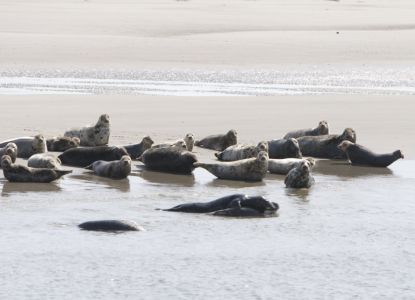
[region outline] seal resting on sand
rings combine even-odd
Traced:
[[[90,221],[79,224],[78,227],[84,230],[93,231],[106,231],[110,232],[125,231],[144,231],[144,229],[135,222],[134,221],[122,220],[100,220],[96,221]]]
[[[128,155],[124,155],[120,160],[114,161],[96,161],[90,165],[84,168],[92,170],[95,174],[99,176],[106,177],[114,179],[123,179],[127,177],[131,172],[131,159]]]
[[[312,186],[310,185],[313,185],[315,181],[311,174],[311,169],[310,162],[306,160],[304,160],[294,168],[289,171],[284,181],[287,188],[308,188]]]
[[[215,156],[221,161],[233,161],[240,160],[257,156],[259,152],[263,151],[268,152],[268,146],[267,142],[261,142],[256,146],[238,145],[234,145],[230,146],[223,151],[218,153],[215,153]]]
[[[39,153],[43,153],[47,152],[46,140],[43,135],[40,134],[33,137],[21,137],[4,141],[0,143],[0,148],[5,147],[8,143],[12,143],[16,144],[18,150],[17,157],[22,158],[28,158],[34,154]]]
[[[302,129],[289,132],[284,136],[284,139],[292,138],[296,138],[304,136],[311,136],[328,135],[329,133],[329,126],[327,121],[320,121],[317,127],[314,128]]]
[[[140,155],[141,157],[142,153],[148,149],[150,149],[154,142],[151,138],[150,136],[145,136],[140,143],[136,144],[123,146],[126,150],[132,159],[137,159]]]
[[[345,152],[348,158],[352,164],[365,165],[375,167],[387,167],[393,163],[397,160],[404,157],[401,150],[397,150],[392,153],[382,154],[375,154],[370,150],[360,145],[351,142],[346,140],[342,142],[338,145],[338,148]]]
[[[184,140],[186,144],[187,150],[191,152],[192,152],[195,142],[195,139],[193,134],[192,133],[188,133],[184,138]]]
[[[285,159],[269,159],[268,164],[268,169],[270,173],[276,174],[287,175],[290,170],[294,168],[301,163],[301,162],[306,160],[310,162],[310,168],[314,167],[315,163],[315,159],[311,158],[304,158],[300,159],[296,158],[287,158]]]
[[[229,162],[207,163],[194,163],[195,167],[201,167],[205,169],[217,177],[221,179],[237,180],[246,181],[260,181],[266,176],[268,169],[268,155],[265,151],[261,151],[255,158],[251,158],[235,161]]]
[[[155,144],[157,145],[152,146],[153,149],[166,148],[172,147],[181,150],[187,150],[187,148],[186,144],[184,140],[178,140],[178,141],[171,143]]]
[[[150,170],[173,173],[182,174],[191,174],[195,167],[193,165],[197,160],[196,156],[192,153],[188,151],[181,148],[175,147],[163,147],[159,148],[151,148],[145,151],[138,159],[143,162],[146,168]]]
[[[11,157],[13,164],[16,160],[18,151],[17,146],[15,143],[8,143],[7,145],[2,148],[0,148],[0,159],[3,155],[7,155]]]
[[[60,159],[49,153],[39,153],[34,155],[33,155],[29,158],[27,163],[28,167],[35,168],[44,168],[55,169],[59,169],[61,165],[61,163]]]
[[[301,150],[304,156],[310,156],[319,158],[338,159],[345,159],[346,157],[345,153],[337,147],[341,142],[347,140],[356,143],[356,135],[355,131],[351,128],[346,128],[341,135],[334,135],[312,136],[306,136],[297,138]]]
[[[237,132],[234,130],[230,130],[225,134],[211,135],[199,141],[195,141],[195,145],[202,148],[213,149],[211,150],[221,151],[225,150],[228,147],[237,144]]]
[[[54,137],[46,140],[47,146],[47,150],[50,151],[62,152],[68,150],[68,149],[78,147],[80,144],[80,139],[77,137]]]
[[[107,146],[99,146],[95,147],[84,147],[72,148],[67,150],[57,157],[61,160],[62,164],[67,165],[81,167],[85,167],[91,164],[96,161],[100,160],[109,161],[119,160],[123,156],[128,154],[126,150],[122,147],[118,147],[114,146],[111,147]]]
[[[108,114],[104,114],[99,117],[97,123],[93,126],[87,126],[79,128],[74,128],[69,130],[64,133],[64,136],[69,137],[76,137],[80,139],[80,146],[100,146],[107,145],[109,141],[110,133],[110,119]]]
[[[300,147],[296,139],[292,138],[288,138],[290,139],[284,139],[272,140],[268,142],[268,149],[269,157],[272,158],[282,159],[283,158],[302,158],[302,153],[300,149]]]
[[[40,168],[32,168],[20,165],[13,164],[11,159],[8,155],[4,155],[1,159],[1,165],[3,169],[3,173],[6,179],[10,182],[29,182],[48,183],[58,179],[64,175],[68,174],[72,172],[71,170],[63,170]]]

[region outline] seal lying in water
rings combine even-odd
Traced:
[[[224,216],[242,217],[251,216],[267,216],[275,214],[279,208],[278,204],[267,200],[261,196],[249,196],[241,194],[235,194],[227,196],[212,201],[203,203],[199,202],[182,204],[169,209],[164,209],[162,210],[167,211],[193,213],[213,213],[213,215]]]
[[[123,155],[128,155],[127,151],[123,147],[119,147],[113,146],[112,147],[106,146],[99,146],[95,147],[86,147],[72,148],[67,150],[57,157],[61,160],[62,164],[67,165],[81,167],[85,167],[91,164],[96,161],[100,160],[107,161],[112,161],[121,159]]]
[[[48,183],[58,179],[64,175],[68,174],[72,172],[71,170],[63,170],[40,168],[32,168],[20,165],[13,164],[11,159],[8,155],[4,155],[1,159],[1,165],[3,169],[3,173],[6,179],[10,182],[31,182]]]
[[[197,160],[196,156],[192,153],[188,151],[181,148],[175,147],[163,147],[159,148],[151,148],[145,151],[138,159],[144,163],[146,168],[150,170],[173,173],[182,174],[191,174],[194,169],[194,164]]]
[[[388,166],[397,160],[404,157],[401,150],[397,150],[392,153],[384,154],[375,154],[370,150],[360,145],[353,143],[349,141],[342,141],[338,146],[338,148],[345,152],[348,158],[351,162],[353,164],[365,165],[369,166],[378,167],[386,167]]]
[[[211,150],[221,151],[225,150],[228,147],[237,144],[237,132],[234,130],[230,130],[225,134],[211,135],[199,141],[195,141],[195,145],[202,148],[213,149]]]
[[[268,152],[268,146],[267,142],[261,142],[256,146],[238,145],[234,145],[230,146],[223,151],[218,153],[215,153],[215,156],[221,161],[233,161],[240,160],[257,156],[259,152],[263,151]]]
[[[84,230],[93,231],[111,231],[109,232],[118,231],[144,231],[144,229],[135,222],[134,221],[120,220],[101,220],[97,221],[90,221],[79,224],[78,227]]]
[[[0,148],[5,147],[8,143],[12,143],[16,144],[17,148],[18,148],[17,157],[22,158],[28,158],[34,154],[39,153],[43,153],[47,152],[46,140],[43,135],[40,135],[40,134],[33,137],[22,137],[8,140],[0,143]]]
[[[13,164],[16,160],[18,151],[17,146],[15,143],[8,143],[7,145],[2,148],[0,148],[0,159],[3,155],[7,155],[11,157]]]
[[[27,165],[28,163],[28,167],[35,168],[44,168],[55,169],[59,169],[61,165],[61,163],[60,159],[51,154],[47,153],[40,153],[38,154],[32,155],[28,160]]]
[[[120,160],[114,161],[96,161],[90,165],[84,168],[88,169],[93,170],[94,173],[99,176],[106,177],[114,179],[123,179],[127,177],[131,172],[131,159],[128,155],[124,155]]]
[[[297,166],[289,171],[284,181],[287,188],[308,188],[312,186],[310,185],[313,185],[315,181],[310,172],[311,170],[310,162],[306,160],[300,162]]]
[[[194,166],[197,167],[201,167],[205,169],[217,177],[221,179],[237,180],[246,181],[260,181],[266,176],[268,169],[268,155],[265,151],[261,151],[255,158],[251,158],[230,162],[206,163],[195,163]]]
[[[315,164],[315,160],[312,158],[305,158],[301,159],[295,158],[287,158],[285,159],[269,159],[268,164],[268,169],[270,173],[277,174],[286,175],[292,169],[299,165],[301,162],[306,160],[309,161],[311,169]]]
[[[311,136],[328,135],[329,133],[329,126],[327,121],[320,121],[317,127],[313,128],[306,129],[302,129],[289,132],[284,136],[284,139],[292,138],[296,138],[304,136]]]
[[[126,150],[132,159],[136,159],[143,154],[143,152],[147,150],[148,149],[150,149],[154,142],[151,138],[150,136],[145,136],[140,143],[131,145],[123,146]]]
[[[76,137],[80,139],[80,146],[100,146],[107,145],[109,141],[110,133],[110,122],[109,115],[104,114],[99,117],[97,123],[93,126],[87,126],[79,128],[74,128],[69,130],[64,133],[64,136],[69,137]]]
[[[302,153],[300,149],[300,147],[296,139],[292,138],[288,138],[290,139],[284,139],[272,140],[268,142],[268,149],[269,157],[272,158],[282,159],[283,158],[302,158]]]
[[[47,150],[49,151],[53,151],[62,152],[68,150],[68,149],[78,147],[80,144],[80,139],[77,137],[52,137],[54,138],[47,139],[46,144],[47,142]]]
[[[301,150],[303,155],[321,158],[336,159],[345,159],[346,157],[345,153],[336,147],[342,142],[346,140],[356,143],[356,134],[354,130],[350,128],[346,128],[341,135],[308,136],[297,138]]]

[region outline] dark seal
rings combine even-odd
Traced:
[[[128,155],[127,151],[122,147],[97,146],[93,147],[81,147],[69,149],[57,157],[61,160],[62,164],[67,165],[79,167],[85,167],[99,160],[108,161],[120,160],[124,155]]]
[[[329,129],[328,122],[326,121],[320,121],[317,127],[314,128],[302,129],[289,132],[284,136],[284,139],[292,138],[296,138],[304,136],[311,136],[328,135],[329,133]]]
[[[90,221],[79,224],[78,227],[84,230],[93,231],[107,231],[111,232],[124,231],[143,231],[144,229],[136,223],[132,221],[122,220],[101,220],[97,221]]]
[[[281,139],[268,141],[268,148],[269,158],[275,159],[290,158],[302,158],[302,153],[300,149],[300,147],[296,139],[292,138],[288,138],[290,139]]]
[[[142,155],[147,149],[150,149],[154,142],[151,138],[150,136],[145,136],[140,143],[136,144],[123,146],[126,150],[132,159],[136,159]]]
[[[287,188],[308,188],[312,186],[310,185],[313,185],[315,181],[310,172],[311,172],[311,164],[309,161],[305,160],[289,171],[284,181]]]
[[[72,148],[78,147],[80,144],[80,139],[76,137],[55,137],[46,140],[47,148],[48,151],[64,152],[65,151]]]
[[[145,151],[139,158],[140,161],[142,161],[147,169],[157,171],[180,174],[191,174],[195,167],[193,165],[197,160],[196,156],[192,153],[186,150],[181,149],[176,147],[164,147],[160,148],[151,148]]]
[[[230,146],[237,144],[237,132],[234,130],[230,130],[225,134],[211,135],[200,140],[195,142],[195,145],[199,147],[204,148],[210,149],[218,151],[223,151]]]

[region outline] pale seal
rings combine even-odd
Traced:
[[[104,114],[99,117],[97,123],[93,126],[87,126],[80,128],[74,128],[69,130],[64,133],[64,136],[71,137],[76,137],[80,139],[80,146],[103,146],[108,144],[110,135],[110,122],[109,115]]]
[[[345,152],[348,158],[352,164],[365,165],[375,167],[387,167],[394,162],[399,159],[404,157],[401,150],[397,150],[392,153],[382,154],[377,154],[366,148],[360,145],[351,142],[347,140],[342,142],[338,146],[338,148]]]
[[[191,174],[195,167],[193,165],[197,160],[196,156],[192,153],[182,148],[174,147],[163,147],[159,148],[151,148],[145,151],[138,160],[142,161],[147,169],[157,171],[172,173],[183,174]]]
[[[310,185],[313,185],[315,181],[311,174],[311,169],[310,162],[306,160],[304,160],[294,168],[289,171],[284,181],[287,188],[308,188],[312,186]]]
[[[257,156],[259,152],[263,151],[268,152],[268,146],[267,142],[260,142],[257,146],[241,145],[234,145],[230,146],[223,151],[218,153],[215,153],[215,156],[221,161],[233,161],[240,160]]]
[[[165,148],[169,148],[170,147],[182,150],[187,150],[187,148],[186,144],[184,140],[179,140],[177,141],[172,143],[168,143],[158,144],[152,146],[153,149]]]
[[[11,157],[13,164],[16,160],[18,151],[17,145],[14,143],[8,143],[7,145],[2,148],[0,148],[0,159],[3,155],[7,155]]]
[[[195,142],[195,145],[202,148],[213,149],[211,150],[221,151],[225,150],[228,147],[237,144],[237,132],[234,130],[230,130],[225,134],[221,134],[208,136],[201,140]]]
[[[195,167],[201,167],[205,169],[217,177],[221,179],[237,180],[246,181],[260,181],[266,176],[268,169],[268,155],[265,151],[261,151],[255,158],[251,158],[235,161],[229,162],[207,163],[194,163]]]
[[[53,155],[49,153],[40,153],[38,154],[32,155],[28,160],[27,165],[28,163],[28,167],[35,168],[44,168],[55,169],[59,169],[61,165],[61,163],[60,159]]]
[[[278,159],[287,158],[302,158],[302,153],[300,149],[300,147],[297,140],[293,138],[288,138],[290,139],[284,139],[272,140],[268,142],[268,149],[269,157],[274,159],[274,158]]]
[[[136,159],[143,154],[144,151],[151,148],[154,142],[151,138],[150,136],[145,136],[140,143],[136,144],[123,146],[126,150],[132,159]]]
[[[62,164],[67,165],[81,167],[85,167],[91,164],[96,161],[100,160],[109,161],[117,160],[121,159],[123,155],[128,155],[127,151],[123,147],[119,147],[113,146],[112,147],[106,146],[99,146],[95,147],[84,147],[72,148],[67,150],[57,157],[61,160]]]
[[[130,156],[126,155],[119,160],[115,161],[96,161],[90,165],[84,168],[92,170],[95,174],[99,176],[106,177],[114,179],[122,179],[126,178],[131,172],[131,160]]]
[[[95,231],[106,231],[110,232],[125,231],[144,231],[144,229],[135,222],[134,221],[122,220],[100,220],[98,221],[90,221],[79,224],[78,227],[82,229],[82,230]]]
[[[346,159],[345,153],[336,147],[343,141],[346,140],[356,143],[356,134],[354,130],[350,128],[346,128],[341,135],[334,135],[312,136],[307,136],[301,137],[297,139],[300,146],[301,152],[306,156],[310,156],[319,158],[338,159]]]
[[[195,139],[193,134],[192,133],[188,133],[184,138],[185,144],[186,142],[186,147],[188,151],[192,152],[195,142]]]
[[[270,173],[277,174],[286,175],[292,169],[299,165],[301,162],[306,160],[310,162],[310,167],[314,167],[316,161],[312,158],[304,158],[300,159],[296,158],[286,158],[284,159],[269,159],[268,164],[268,169]]]
[[[304,136],[311,136],[328,135],[329,133],[329,126],[327,121],[320,121],[317,127],[313,128],[306,129],[302,129],[289,132],[284,136],[284,139],[292,138],[296,138]]]
[[[1,159],[1,165],[3,169],[3,173],[6,179],[10,182],[31,182],[48,183],[58,179],[64,175],[73,172],[70,170],[63,170],[40,168],[32,168],[21,165],[14,164],[11,159],[8,155],[4,155]]]
[[[47,149],[46,140],[43,135],[40,134],[33,137],[21,137],[8,140],[4,141],[0,143],[0,148],[5,147],[9,142],[15,143],[18,149],[17,157],[22,158],[28,158],[34,154],[39,153],[43,153],[47,152]]]
[[[65,137],[54,137],[46,140],[48,151],[52,151],[61,152],[68,150],[68,149],[78,147],[80,144],[80,139],[77,137],[67,137],[63,136]]]

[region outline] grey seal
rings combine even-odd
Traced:
[[[237,180],[246,181],[260,181],[266,176],[268,169],[268,155],[265,151],[261,151],[255,158],[251,158],[235,161],[229,162],[207,163],[194,163],[195,167],[201,167],[205,169],[217,177],[221,179]]]
[[[313,177],[310,172],[311,172],[311,169],[310,162],[306,160],[300,162],[297,166],[289,171],[284,181],[287,188],[308,188],[312,186],[310,185],[313,185],[315,181]]]
[[[59,169],[61,165],[61,163],[60,159],[53,155],[49,153],[40,153],[38,154],[32,155],[28,160],[27,165],[28,163],[28,167],[35,168],[44,168],[55,169]]]
[[[54,137],[46,140],[47,146],[48,151],[52,151],[61,152],[68,150],[68,149],[78,147],[80,144],[80,139],[77,137],[67,137],[63,136],[65,137]]]
[[[234,161],[248,158],[255,157],[257,156],[259,152],[263,151],[268,152],[268,146],[267,142],[260,142],[257,146],[241,145],[234,145],[230,146],[223,151],[218,153],[215,153],[215,156],[221,161]]]
[[[78,227],[82,229],[82,230],[95,231],[105,231],[109,232],[126,231],[144,231],[144,229],[135,222],[134,221],[122,220],[99,220],[97,221],[90,221],[79,224]]]
[[[404,156],[401,151],[402,150],[397,150],[391,153],[383,154],[377,154],[368,149],[367,148],[357,144],[355,144],[347,140],[342,142],[338,146],[338,148],[345,152],[348,158],[352,164],[364,165],[368,166],[377,167],[387,167],[399,159],[404,158]]]
[[[288,138],[290,139],[280,139],[268,141],[268,149],[269,157],[274,159],[291,158],[302,158],[302,153],[300,149],[300,147],[297,140],[293,138]]]
[[[237,144],[237,132],[234,130],[230,130],[225,134],[223,134],[211,135],[200,140],[195,142],[195,145],[202,148],[213,149],[211,150],[221,151],[225,150],[228,147]]]
[[[58,179],[64,175],[68,174],[72,172],[71,170],[63,170],[40,168],[32,168],[21,165],[14,164],[11,159],[8,155],[4,155],[1,159],[1,165],[3,169],[3,173],[6,179],[10,182],[29,182],[48,183]]]
[[[76,137],[80,139],[80,146],[103,146],[108,144],[110,135],[110,119],[108,114],[104,114],[99,117],[97,123],[93,126],[87,126],[79,128],[74,128],[69,130],[64,133],[64,136],[69,137]]]
[[[337,147],[341,142],[347,140],[356,143],[356,135],[355,131],[351,128],[346,128],[341,135],[336,135],[310,136],[301,137],[297,139],[301,150],[304,156],[310,156],[319,158],[338,159],[346,159],[345,153]]]
[[[151,148],[145,151],[138,160],[142,161],[147,169],[157,171],[172,173],[183,174],[191,174],[195,167],[193,165],[197,160],[196,156],[192,153],[182,148],[176,147],[163,147],[159,148]]]
[[[98,146],[96,147],[84,147],[72,148],[67,150],[58,156],[62,163],[62,164],[67,165],[81,167],[85,167],[91,164],[96,161],[101,160],[108,161],[112,161],[121,159],[123,155],[128,155],[127,151],[123,147],[111,146]]]
[[[16,144],[11,142],[12,143],[9,143],[5,146],[2,148],[0,148],[0,159],[3,155],[7,155],[11,157],[13,163],[15,162],[17,157],[18,149]]]
[[[18,149],[17,157],[22,158],[28,158],[34,154],[39,153],[43,153],[47,152],[46,140],[43,135],[40,134],[33,137],[21,137],[8,140],[4,141],[0,143],[0,148],[5,147],[9,143],[15,143]]]
[[[131,160],[130,156],[126,155],[119,160],[115,161],[96,161],[90,165],[84,168],[92,170],[95,174],[99,176],[106,177],[114,179],[123,179],[127,177],[131,172]]]
[[[187,150],[191,152],[192,152],[195,142],[195,139],[193,134],[192,133],[188,133],[184,138],[184,139],[186,146]]]
[[[186,144],[184,140],[178,140],[178,141],[171,143],[167,143],[157,144],[152,146],[153,149],[166,148],[172,147],[178,149],[183,150],[187,150],[187,148]]]
[[[144,151],[151,148],[154,143],[150,136],[145,136],[141,141],[140,143],[136,144],[123,146],[126,150],[132,159],[136,159],[143,154]]]
[[[292,138],[296,138],[304,136],[311,136],[328,135],[329,133],[329,126],[327,121],[320,121],[317,127],[314,128],[302,129],[289,132],[284,136],[284,139]]]
[[[301,163],[301,162],[306,160],[310,162],[310,168],[314,167],[316,161],[312,158],[304,158],[300,159],[296,158],[286,158],[284,159],[269,159],[268,164],[268,169],[270,173],[276,174],[287,175],[290,170],[294,168]]]

